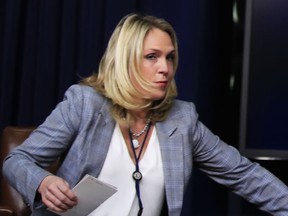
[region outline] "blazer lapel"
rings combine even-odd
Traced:
[[[183,140],[180,131],[177,131],[178,127],[177,126],[177,120],[176,122],[171,119],[166,121],[157,123],[156,126],[157,135],[159,140],[162,157],[163,166],[164,172],[164,177],[166,194],[167,202],[169,209],[173,213],[180,212],[183,203],[184,189],[184,178],[183,145]]]
[[[111,118],[109,110],[112,104],[106,99],[104,99],[103,102],[99,108],[99,112],[95,114],[97,115],[97,119],[95,125],[95,140],[97,140],[97,157],[94,157],[93,160],[91,171],[93,175],[98,176],[100,173],[104,164],[109,148],[112,135],[113,135],[115,124],[116,122]],[[94,165],[97,164],[97,166]]]

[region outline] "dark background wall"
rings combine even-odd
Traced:
[[[82,77],[90,75],[92,71],[97,70],[99,60],[105,48],[112,31],[119,20],[125,15],[132,12],[139,12],[163,17],[174,26],[178,36],[179,42],[180,63],[176,78],[178,84],[179,98],[192,101],[196,104],[200,116],[200,120],[225,141],[237,147],[238,143],[240,88],[242,65],[244,17],[245,1],[235,0],[127,0],[120,1],[112,0],[0,0],[0,130],[7,125],[29,126],[41,124],[45,118],[62,98],[64,92],[71,84],[75,83]],[[223,215],[263,215],[250,205],[233,195],[224,187],[216,184],[195,169],[185,199],[183,215]]]
[[[125,15],[132,12],[139,12],[163,17],[174,26],[179,39],[180,65],[176,76],[179,90],[179,98],[196,102],[202,118],[212,129],[223,128],[221,127],[232,128],[223,124],[219,127],[219,120],[222,113],[227,113],[222,109],[229,110],[230,105],[231,91],[229,87],[229,79],[232,73],[231,68],[233,30],[232,11],[233,1],[194,0],[188,1],[181,0],[177,1],[168,0],[127,0],[123,1],[107,0],[0,0],[0,85],[0,128],[7,124],[22,125],[37,125],[41,123],[63,96],[64,91],[73,83],[97,70],[99,60],[102,55],[112,31],[120,19]]]

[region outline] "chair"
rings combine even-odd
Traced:
[[[29,216],[31,213],[30,209],[24,202],[20,194],[7,183],[3,177],[1,170],[0,175],[0,216]],[[24,127],[8,126],[4,128],[1,136],[0,157],[1,161],[0,162],[1,168],[2,170],[2,164],[4,159],[9,152],[14,148],[22,143],[30,134],[35,128],[33,127]],[[47,169],[53,173],[55,173],[60,163],[59,160],[52,165]]]
[[[12,215],[15,216],[27,216],[31,214],[29,207],[24,203],[22,198],[20,194],[15,190],[4,180],[1,171],[0,180],[1,185],[0,202],[0,216]],[[8,126],[4,128],[1,137],[0,155],[1,161],[0,161],[2,169],[2,164],[5,157],[12,149],[19,145],[27,138],[34,128],[32,127],[16,127]]]

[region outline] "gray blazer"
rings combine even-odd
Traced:
[[[73,85],[67,90],[63,101],[58,104],[42,125],[40,125],[22,145],[11,152],[4,161],[3,172],[10,184],[20,192],[33,211],[33,215],[54,215],[47,211],[37,195],[37,188],[44,177],[50,174],[42,168],[48,166],[63,153],[67,154],[61,166],[58,171],[57,175],[65,179],[72,187],[87,173],[97,177],[101,171],[109,146],[115,123],[108,112],[111,105],[110,101],[104,98],[89,86]],[[218,183],[225,185],[235,192],[260,208],[275,215],[288,215],[288,190],[286,186],[265,169],[241,156],[235,148],[224,143],[200,122],[193,103],[176,100],[166,121],[156,123],[157,135],[159,139],[164,171],[165,189],[168,208],[170,216],[178,216],[181,212],[184,194],[192,171],[193,162],[199,164],[199,168]]]

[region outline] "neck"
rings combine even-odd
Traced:
[[[131,120],[136,123],[137,122],[141,123],[142,122],[147,122],[145,121],[149,118],[149,114],[148,110],[143,110],[139,111],[129,111],[130,117],[131,115]]]

